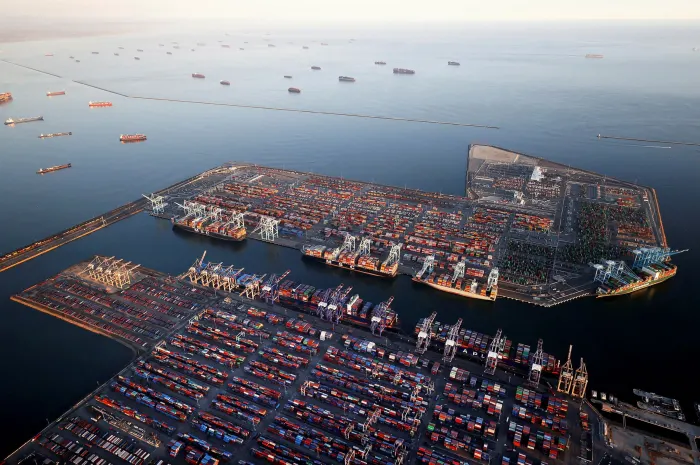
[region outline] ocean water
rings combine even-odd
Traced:
[[[672,247],[692,250],[675,258],[680,270],[676,278],[646,291],[610,300],[581,299],[549,310],[501,299],[494,303],[475,302],[415,286],[406,276],[388,282],[304,262],[296,251],[254,242],[228,244],[172,231],[168,223],[141,214],[0,274],[0,369],[0,423],[14,425],[3,429],[0,457],[11,451],[128,362],[132,353],[115,342],[9,301],[10,295],[96,253],[113,255],[170,273],[180,273],[206,249],[211,258],[262,272],[292,271],[291,279],[322,287],[343,281],[375,303],[391,295],[407,330],[419,318],[437,310],[441,322],[464,318],[464,327],[493,334],[499,326],[510,339],[534,345],[541,336],[545,350],[562,358],[573,343],[575,361],[584,356],[591,378],[590,387],[629,397],[634,387],[681,398],[690,418],[696,399],[693,366],[700,354],[696,339],[698,325],[698,246],[699,148],[689,146],[598,140],[597,134],[700,143],[700,52],[691,52],[700,33],[700,24],[609,23],[523,26],[516,24],[397,28],[359,27],[343,29],[246,30],[175,28],[129,35],[0,44],[0,58],[62,76],[58,78],[0,61],[0,92],[13,92],[14,101],[0,106],[0,118],[44,115],[45,121],[0,128],[0,252],[8,251],[226,161],[238,160],[462,195],[468,144],[492,144],[654,187],[658,192],[666,235]],[[500,129],[472,128],[122,98],[73,81],[83,82],[128,95],[494,125]],[[146,143],[121,145],[120,133],[147,133]],[[73,168],[43,176],[35,175],[36,169],[69,162]],[[73,136],[41,140],[39,133],[73,131]],[[90,100],[112,100],[112,108],[87,108]],[[416,69],[414,76],[392,75],[394,66]],[[338,83],[339,74],[356,77],[356,83]],[[48,90],[66,90],[66,96],[46,98]],[[584,59],[586,53],[604,53],[603,60]],[[301,95],[288,94],[289,85],[303,89]],[[194,71],[208,76],[203,80],[190,78]],[[459,67],[446,66],[449,59],[461,62]]]

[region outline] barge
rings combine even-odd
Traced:
[[[67,164],[66,164],[54,166],[47,168],[40,169],[35,173],[38,174],[44,174],[64,169],[71,168],[73,164],[69,163]]]

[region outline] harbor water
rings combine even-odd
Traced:
[[[152,33],[2,44],[1,59],[52,73],[60,78],[0,61],[0,92],[12,92],[14,100],[0,106],[0,118],[43,116],[45,121],[0,127],[0,252],[9,251],[224,162],[235,160],[454,194],[463,194],[468,144],[492,144],[656,188],[669,246],[692,250],[675,258],[677,277],[639,293],[605,300],[581,299],[547,309],[500,298],[494,303],[464,299],[415,284],[406,276],[389,281],[303,261],[298,251],[249,240],[241,244],[214,240],[174,230],[168,222],[140,214],[0,274],[1,348],[0,423],[11,424],[0,441],[0,456],[5,456],[126,364],[133,354],[123,345],[10,301],[8,297],[94,254],[115,256],[175,275],[185,270],[207,249],[207,258],[261,273],[292,271],[290,279],[320,287],[347,283],[366,300],[378,302],[392,296],[406,332],[422,317],[436,310],[442,323],[464,318],[463,327],[493,334],[500,327],[511,340],[535,345],[542,337],[545,351],[565,358],[570,343],[574,345],[574,365],[584,356],[590,375],[590,388],[630,398],[634,387],[681,399],[690,419],[696,394],[693,367],[700,354],[696,336],[700,321],[698,291],[698,216],[700,153],[696,147],[597,139],[597,133],[641,139],[699,142],[700,54],[691,52],[700,27],[692,24],[609,24],[602,25],[536,26],[511,25],[411,30],[350,29],[293,31],[251,30],[233,33],[220,26],[197,32],[180,28]],[[75,82],[83,82],[125,95],[491,125],[499,130],[126,98]],[[119,144],[119,135],[139,133],[149,136],[143,143]],[[37,169],[71,162],[71,168],[40,176]],[[416,69],[416,75],[393,75],[392,67]],[[88,108],[88,101],[112,101],[113,107]],[[37,135],[71,131],[72,136],[42,139]],[[604,59],[584,59],[586,53],[604,53]],[[46,91],[66,90],[66,95],[47,97]],[[338,82],[339,75],[352,76],[357,82]],[[289,94],[289,85],[302,89],[301,94]],[[193,72],[202,72],[206,79],[192,79]],[[447,66],[448,60],[458,60],[462,66]]]

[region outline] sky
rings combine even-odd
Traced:
[[[679,19],[700,20],[700,1],[696,0],[448,0],[23,0],[9,1],[3,6],[3,15],[21,15],[39,19],[61,18],[142,19],[208,18],[231,19],[247,19],[276,22],[317,22],[330,21],[353,22],[414,22],[475,21],[534,21],[608,19],[654,19],[658,20]]]

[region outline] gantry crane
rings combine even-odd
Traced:
[[[528,384],[533,387],[538,387],[540,380],[543,367],[543,361],[544,357],[543,352],[543,340],[539,338],[538,342],[537,349],[532,357],[528,375]]]
[[[574,371],[571,358],[572,350],[573,345],[570,345],[567,359],[565,363],[561,368],[557,386],[557,391],[561,393],[570,394],[573,385],[574,375]]]
[[[491,375],[495,374],[497,367],[499,359],[499,353],[504,349],[505,343],[505,338],[502,334],[502,330],[503,329],[499,328],[495,336],[492,340],[490,344],[485,363],[485,367],[484,372]]]
[[[456,323],[456,324],[451,327],[448,333],[446,338],[443,356],[443,362],[447,363],[451,363],[453,360],[457,350],[457,344],[459,336],[459,332],[464,319],[459,318]]]
[[[272,274],[268,280],[263,284],[260,295],[261,298],[271,304],[279,300],[279,283],[292,271],[288,270],[281,275]]]
[[[373,334],[382,335],[383,331],[386,327],[387,320],[387,316],[389,308],[395,297],[391,296],[388,300],[381,303],[374,307],[372,311],[371,322],[371,331]]]
[[[579,368],[575,371],[571,393],[572,397],[584,398],[586,392],[588,381],[588,375],[586,366],[582,357],[581,359]]]
[[[432,273],[434,267],[435,259],[434,255],[429,255],[425,257],[421,270],[416,273],[415,277],[419,279],[423,279],[427,272],[428,275]]]
[[[419,330],[417,342],[415,351],[420,354],[424,354],[427,350],[430,344],[431,339],[432,335],[432,328],[435,317],[436,319],[437,313],[433,311],[428,318],[424,319]]]

